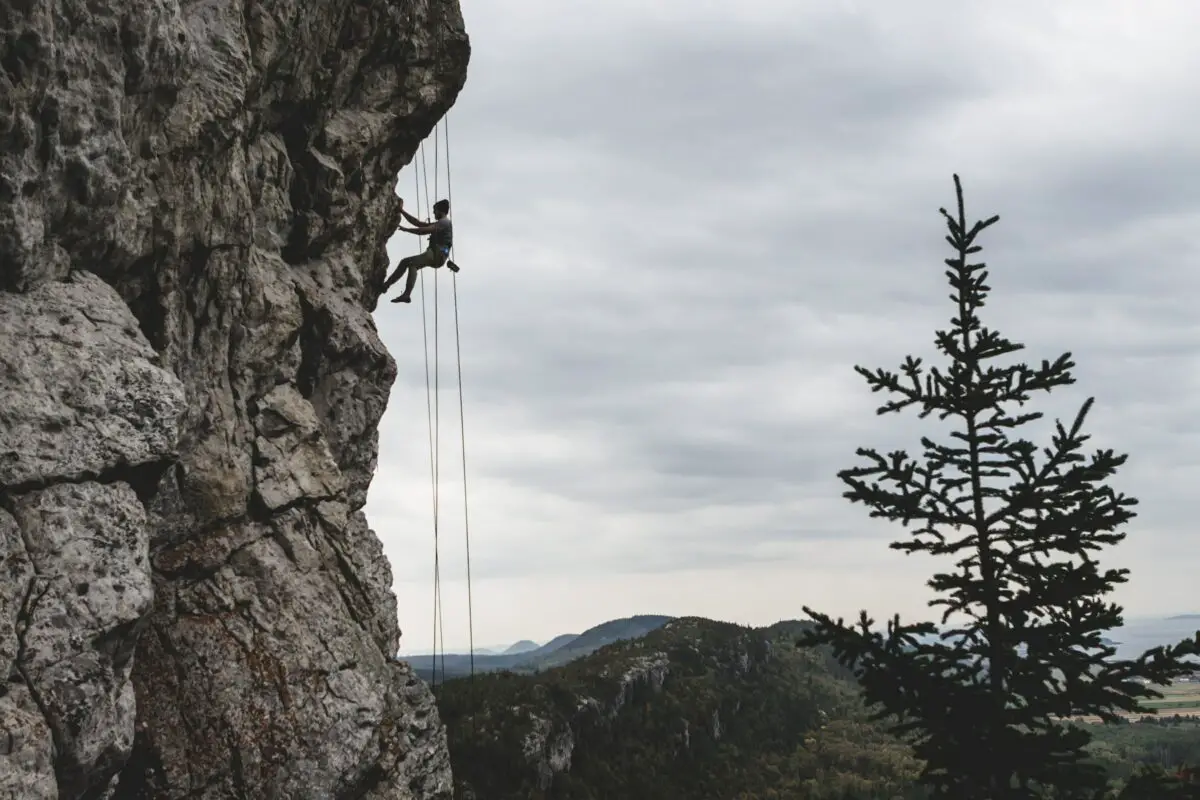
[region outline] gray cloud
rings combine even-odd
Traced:
[[[937,1],[896,4],[625,2],[556,4],[475,2],[466,9],[475,52],[468,84],[450,118],[470,486],[474,576],[517,605],[493,621],[485,638],[502,640],[596,623],[657,581],[700,609],[712,588],[680,576],[712,569],[730,592],[749,591],[764,569],[794,569],[795,593],[736,607],[750,622],[794,615],[802,602],[849,614],[874,597],[877,613],[920,608],[925,562],[887,560],[886,542],[900,533],[843,500],[835,472],[856,463],[856,446],[915,448],[928,427],[910,415],[883,417],[852,365],[896,367],[909,352],[937,361],[931,339],[952,315],[941,260],[949,255],[938,207],[953,205],[952,171],[963,175],[970,217],[1002,216],[982,242],[995,293],[984,320],[1026,345],[1029,361],[1074,353],[1079,383],[1038,405],[1050,415],[1069,416],[1092,394],[1094,443],[1133,455],[1117,484],[1142,499],[1141,515],[1119,555],[1136,570],[1126,598],[1134,611],[1174,610],[1190,600],[1168,577],[1200,566],[1182,545],[1191,534],[1187,502],[1198,477],[1195,391],[1200,369],[1197,272],[1200,150],[1194,142],[1200,58],[1182,33],[1200,23],[1200,9],[1183,1],[1149,4],[1132,18],[1123,2],[1067,0],[1050,11],[1029,1],[988,8]],[[402,602],[429,577],[430,494],[420,307],[383,304],[375,317],[400,370],[381,436],[380,466],[367,510],[392,559]],[[439,275],[445,564],[458,575],[461,564],[461,493],[449,275]],[[572,621],[553,581],[574,575],[590,590],[597,619]],[[415,205],[412,168],[400,175],[397,191]],[[854,563],[874,573],[855,591]],[[393,260],[418,246],[397,236]]]

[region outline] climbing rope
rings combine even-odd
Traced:
[[[423,334],[428,424],[429,433],[434,543],[433,630],[433,647],[431,657],[432,683],[435,687],[437,682],[438,650],[441,615],[439,521],[440,408],[438,383],[440,370],[438,346],[437,304],[435,293],[434,316],[434,377],[431,388],[429,365],[429,340],[424,272],[418,274],[421,282]],[[427,162],[425,156],[425,147],[423,142],[420,147],[420,163],[415,175],[418,213],[421,208],[421,189],[422,177],[424,182],[424,215],[427,220],[431,215]],[[445,673],[444,635],[441,639],[443,649],[442,658],[443,678]]]
[[[457,287],[457,272],[451,272],[454,315],[458,394],[460,415],[460,434],[462,470],[464,529],[466,564],[470,666],[470,677],[473,683],[475,673],[473,627],[473,606],[471,572],[469,514],[464,401]],[[443,118],[443,133],[446,144],[447,198],[453,210],[448,115]],[[452,239],[449,259],[453,261],[454,251],[454,242]]]
[[[420,272],[428,424],[429,428],[434,544],[434,572],[432,685],[436,690],[438,659],[440,653],[443,683],[446,675],[445,660],[444,608],[442,601],[440,579],[440,404],[439,280],[435,269],[433,280],[433,375],[430,380],[428,317],[426,306],[425,272]],[[460,448],[462,459],[463,505],[466,559],[470,672],[472,683],[475,675],[473,621],[473,605],[470,554],[469,505],[467,486],[465,408],[462,378],[461,341],[456,274],[452,274],[455,338],[455,345],[460,421]],[[432,219],[429,173],[424,143],[419,147],[420,163],[415,177],[418,209],[421,205],[421,185],[423,180],[425,219]],[[448,123],[448,114],[439,123],[445,140],[447,183],[447,199],[453,209],[451,182]],[[434,130],[434,196],[438,193],[439,186],[441,145],[436,124]],[[452,241],[449,260],[453,261],[454,245]]]

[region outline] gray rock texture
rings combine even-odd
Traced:
[[[363,800],[449,798],[451,784],[445,734],[428,688],[393,657],[400,638],[390,569],[361,510],[377,461],[377,430],[396,371],[370,317],[388,263],[384,245],[399,220],[395,179],[464,85],[470,48],[457,0],[111,0],[0,0],[0,670],[0,798],[93,800],[354,798]]]

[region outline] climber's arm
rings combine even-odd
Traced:
[[[401,212],[405,219],[407,219],[411,224],[421,226],[428,224],[412,215],[401,207]]]
[[[422,224],[416,227],[408,228],[399,225],[398,230],[418,235],[428,235],[434,232],[436,226]]]

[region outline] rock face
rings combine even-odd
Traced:
[[[134,739],[135,703],[130,674],[138,634],[152,606],[149,517],[137,491],[150,492],[173,458],[185,399],[181,381],[163,367],[117,292],[90,273],[79,272],[67,282],[45,282],[26,294],[0,293],[0,480],[4,509],[0,511],[0,657],[9,690],[0,697],[0,788],[19,798],[85,797],[91,788],[109,783],[128,757]]]
[[[129,800],[247,798],[449,798],[451,783],[444,731],[427,687],[392,657],[400,639],[389,568],[361,510],[376,462],[377,430],[396,371],[370,317],[387,264],[384,244],[399,220],[395,177],[456,98],[465,80],[469,48],[457,0],[165,0],[112,2],[0,0],[0,670],[0,797]]]

